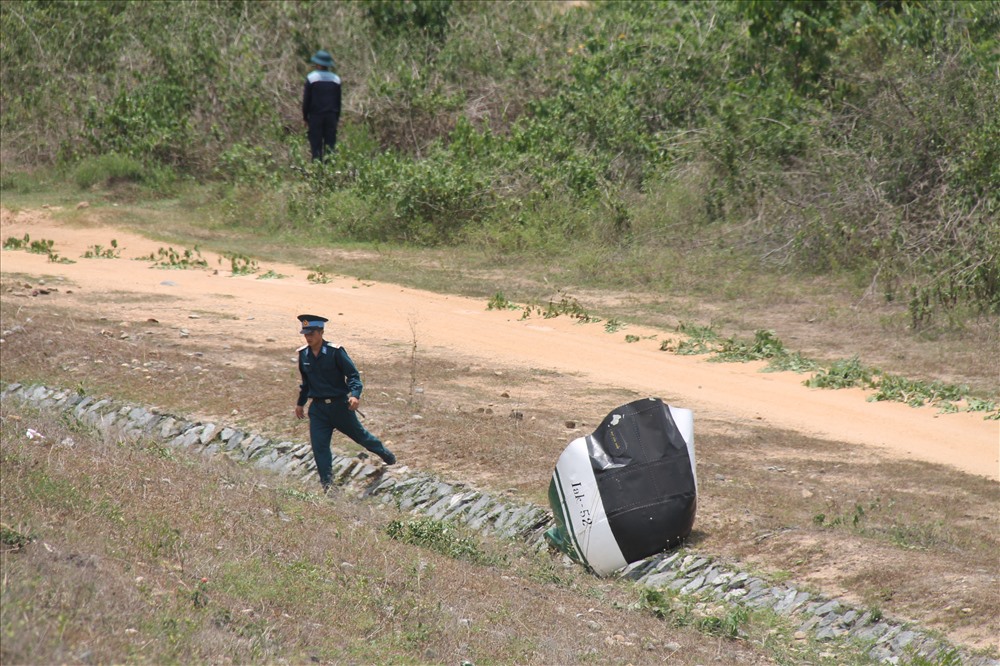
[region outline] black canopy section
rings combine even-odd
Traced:
[[[687,443],[677,426],[668,406],[660,400],[655,398],[638,400],[620,407],[609,414],[593,433],[588,444],[596,483],[609,525],[626,562],[633,562],[675,545],[689,535],[694,523],[696,507],[696,485],[693,460],[693,442]]]

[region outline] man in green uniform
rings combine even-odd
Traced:
[[[358,370],[344,348],[325,340],[323,336],[327,319],[316,315],[303,314],[298,317],[306,344],[298,350],[298,366],[302,380],[294,415],[300,419],[305,417],[305,403],[310,399],[309,414],[311,445],[319,477],[325,491],[332,484],[332,456],[330,444],[334,430],[338,430],[382,459],[386,465],[395,464],[396,458],[375,435],[366,430],[357,417],[357,411],[363,387]]]

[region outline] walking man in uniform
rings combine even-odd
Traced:
[[[338,430],[366,449],[379,456],[386,465],[394,465],[396,458],[375,435],[371,434],[360,422],[356,414],[363,388],[358,370],[344,348],[325,340],[323,336],[327,318],[303,313],[298,317],[306,344],[298,350],[298,366],[302,380],[294,415],[300,419],[305,417],[305,403],[311,399],[308,411],[311,445],[320,481],[324,490],[328,490],[332,483],[332,456],[330,443],[334,429]]]
[[[341,78],[333,70],[334,62],[330,54],[324,50],[319,50],[310,60],[315,66],[315,70],[309,73],[305,83],[302,106],[303,117],[308,129],[312,160],[322,160],[327,156],[332,154],[336,143],[338,126],[341,110]]]

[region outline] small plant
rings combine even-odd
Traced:
[[[116,239],[111,239],[109,248],[104,248],[100,245],[96,244],[88,248],[82,256],[82,258],[111,258],[113,259],[120,258],[120,251]]]
[[[911,666],[961,666],[963,663],[962,655],[957,648],[952,647],[942,651],[931,658],[926,657],[915,653],[907,662]]]
[[[623,329],[627,325],[615,318],[612,318],[607,321],[604,326],[605,332],[610,333],[614,333]]]
[[[32,241],[26,249],[31,253],[51,255],[53,251],[54,241],[52,240],[41,239],[41,240]]]
[[[705,327],[682,322],[676,330],[689,338],[680,342],[675,349],[675,353],[681,355],[695,355],[711,353],[715,349],[718,338],[718,334],[710,327]]]
[[[487,310],[516,310],[521,308],[507,299],[503,292],[497,291],[489,300],[487,304]]]
[[[283,279],[289,276],[282,274],[278,273],[273,270],[269,270],[257,277],[258,280],[269,279]]]
[[[649,588],[643,588],[640,593],[640,606],[649,609],[658,618],[663,619],[669,616],[672,612],[670,601],[661,591]]]
[[[746,624],[749,617],[747,609],[740,607],[736,607],[731,610],[721,617],[713,616],[709,616],[702,618],[697,621],[696,625],[701,631],[714,635],[732,639],[738,638],[742,626]]]
[[[562,296],[558,302],[550,300],[543,314],[544,319],[553,318],[562,315],[567,315],[584,323],[601,321],[589,315],[577,299],[570,297]]]
[[[966,399],[967,403],[967,411],[974,412],[995,412],[998,408],[997,403],[991,400],[980,399],[973,397],[969,397]]]
[[[174,460],[175,458],[173,450],[167,446],[153,440],[149,440],[141,443],[139,448],[153,456],[165,460]]]
[[[447,523],[429,518],[422,518],[408,521],[393,520],[386,527],[386,533],[389,537],[408,544],[429,548],[452,558],[486,564],[495,563],[495,559],[482,552],[475,540],[459,536],[453,527]]]
[[[15,250],[26,249],[30,242],[30,235],[26,233],[22,238],[18,238],[11,236],[6,239],[3,244],[3,249],[8,249]]]
[[[50,263],[71,264],[76,263],[75,261],[61,256],[55,252],[48,252],[48,260]]]
[[[8,237],[4,242],[3,249],[22,250],[37,254],[45,254],[50,256],[50,260],[53,255],[57,257],[59,256],[53,252],[54,240],[43,239],[32,241],[29,234],[26,232],[22,238]]]
[[[804,382],[805,385],[814,388],[829,388],[868,387],[872,385],[873,370],[861,364],[857,356],[850,359],[843,359],[836,361],[827,369],[821,370],[815,375]]]
[[[203,577],[195,586],[191,593],[191,597],[192,605],[196,608],[203,608],[208,605],[209,599],[207,592],[208,583],[208,579]]]
[[[31,537],[17,530],[11,528],[6,525],[0,524],[0,543],[4,550],[11,550],[16,551],[20,550],[26,546],[32,541]]]
[[[879,379],[875,393],[869,397],[869,401],[893,401],[905,403],[913,407],[917,407],[940,400],[958,400],[968,392],[968,387],[943,384],[939,382],[928,383],[907,379],[903,377],[891,374],[882,374]]]
[[[279,488],[278,493],[295,500],[304,501],[310,501],[316,497],[312,494],[293,488]]]
[[[799,373],[812,372],[817,370],[819,366],[816,362],[803,356],[798,352],[789,353],[773,357],[765,369],[766,372],[774,372],[789,371]]]
[[[62,257],[53,250],[54,241],[44,239],[33,241],[30,238],[29,234],[26,233],[22,238],[8,237],[3,245],[3,249],[25,250],[31,253],[48,255],[48,261],[54,263],[69,264],[75,263],[75,261]]]
[[[787,355],[783,344],[775,335],[773,331],[763,330],[756,330],[753,343],[749,343],[731,338],[724,340],[714,360],[743,362],[769,359]]]
[[[250,275],[259,272],[259,267],[256,260],[239,254],[229,255],[231,266],[231,276]]]
[[[629,334],[628,333],[625,337],[625,341],[628,343],[634,343],[639,341],[640,337],[635,335]]]
[[[307,275],[307,280],[312,283],[321,284],[325,284],[331,282],[333,278],[322,271],[317,271],[311,272]]]
[[[196,246],[193,251],[189,249],[184,249],[183,252],[179,252],[170,247],[166,248],[160,247],[157,252],[137,259],[154,262],[154,268],[175,269],[208,268],[208,264]]]
[[[554,301],[550,300],[546,307],[534,306],[529,305],[525,307],[521,319],[527,319],[533,314],[538,314],[547,319],[554,318],[563,315],[567,315],[578,320],[579,323],[592,323],[601,321],[600,319],[589,314],[586,311],[575,298],[564,296],[558,301]]]
[[[866,509],[861,505],[856,503],[853,512],[832,518],[828,523],[826,520],[826,515],[821,513],[814,517],[813,523],[821,527],[826,527],[849,526],[855,528],[860,527],[866,516]],[[879,500],[875,500],[868,508],[877,508]]]

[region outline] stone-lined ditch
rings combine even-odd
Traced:
[[[887,664],[906,663],[919,656],[931,663],[957,657],[968,666],[1000,666],[997,659],[963,653],[945,641],[905,621],[895,620],[783,583],[776,584],[720,562],[707,555],[682,548],[661,553],[630,565],[615,576],[653,589],[672,590],[700,602],[708,601],[773,612],[798,627],[796,636],[830,642],[832,647],[844,640],[863,646],[870,657]],[[226,455],[239,462],[317,484],[309,443],[269,439],[265,434],[213,423],[197,422],[171,415],[157,413],[142,406],[109,399],[98,399],[66,390],[12,383],[2,387],[0,400],[25,403],[38,409],[59,411],[106,434],[153,439],[172,447],[188,449],[207,455]],[[553,523],[549,508],[510,501],[401,466],[381,469],[358,457],[334,454],[335,483],[368,499],[394,505],[401,510],[443,521],[450,521],[495,536],[520,540],[539,552],[549,548],[543,534]]]

